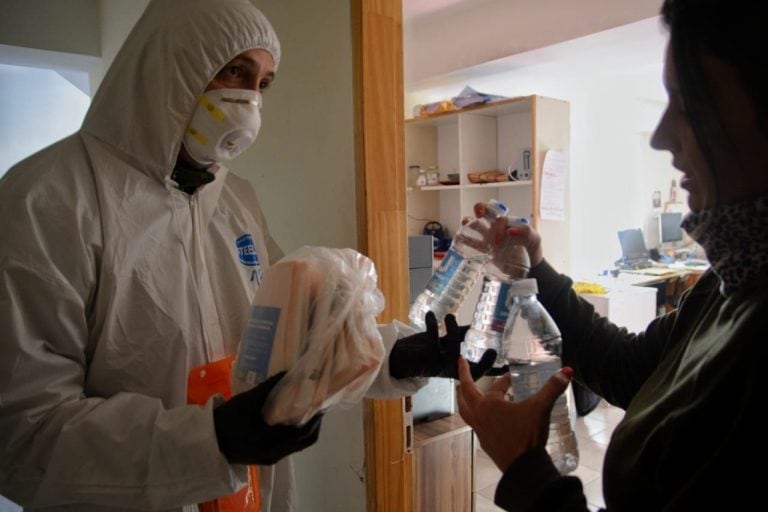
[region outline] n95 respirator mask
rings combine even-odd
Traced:
[[[261,123],[260,113],[262,102],[261,94],[256,91],[244,89],[216,89],[205,92],[200,98],[184,136],[183,143],[190,157],[200,164],[207,165],[232,159],[240,154],[254,142],[258,134]]]

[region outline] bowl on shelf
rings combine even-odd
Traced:
[[[509,181],[509,175],[505,172],[496,170],[494,171],[472,172],[467,174],[467,177],[470,183],[479,184],[502,182]]]
[[[460,184],[460,178],[458,173],[447,173],[443,179],[441,179],[439,183],[442,185],[456,185]]]

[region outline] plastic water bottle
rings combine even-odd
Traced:
[[[473,320],[462,345],[462,355],[469,361],[478,362],[487,349],[496,349],[498,356],[494,366],[501,367],[506,364],[501,347],[502,336],[507,320],[511,304],[510,286],[513,281],[526,278],[530,267],[529,255],[523,246],[514,242],[508,237],[504,237],[503,243],[493,249],[490,260],[484,269],[483,286],[474,313]],[[528,224],[528,220],[523,217],[507,217],[507,227]]]
[[[450,247],[440,265],[431,278],[425,289],[414,301],[409,313],[410,322],[417,329],[426,330],[425,316],[428,311],[433,312],[441,326],[445,315],[456,311],[483,270],[490,257],[495,235],[490,229],[494,221],[508,212],[506,206],[495,200],[490,200],[486,207],[484,216],[473,220],[460,228],[456,234]]]
[[[562,339],[559,330],[549,314],[536,298],[537,284],[535,279],[523,279],[511,283],[509,292],[512,297],[512,302],[506,326],[502,338],[502,348],[504,356],[509,365],[512,376],[512,389],[515,400],[522,400],[537,392],[550,377],[561,368]],[[557,468],[563,475],[577,469],[579,457],[577,443],[572,424],[575,417],[569,396],[571,392],[570,386],[568,391],[558,398],[553,408],[549,429],[549,436],[546,448]]]

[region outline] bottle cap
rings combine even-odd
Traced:
[[[528,219],[526,217],[522,217],[508,216],[507,219],[507,227],[511,227],[521,225],[528,225],[529,223]]]
[[[499,201],[495,199],[490,199],[488,203],[488,208],[492,210],[500,216],[506,215],[508,208],[504,204]]]
[[[533,295],[537,294],[538,290],[537,282],[535,278],[528,278],[516,280],[510,283],[509,294],[516,296]]]

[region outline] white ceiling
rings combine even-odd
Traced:
[[[493,45],[496,38],[481,40],[484,35],[477,27],[489,30],[493,22],[469,24],[462,31],[471,34],[463,45],[442,51],[453,42],[444,38],[445,32],[462,28],[469,17],[467,9],[486,17],[512,19],[502,11],[507,1],[523,3],[530,1],[530,24],[541,25],[541,16],[558,5],[558,0],[507,0],[500,3],[496,0],[403,0],[404,22],[412,27],[406,31],[406,88],[409,92],[440,87],[446,83],[469,82],[479,78],[535,68],[541,71],[546,67],[564,75],[603,75],[607,73],[631,72],[636,69],[650,66],[658,68],[662,60],[666,33],[661,27],[657,16],[623,24],[612,18],[602,0],[590,0],[582,5],[583,11],[589,3],[591,9],[582,15],[596,19],[613,28],[595,31],[599,23],[560,14],[561,22],[556,28],[558,33],[573,33],[572,26],[579,26],[583,36],[506,53],[504,48],[495,49],[496,57],[489,59],[476,58],[474,62],[466,62],[451,69],[434,69],[432,73],[423,72],[436,62],[459,61],[460,52],[472,44],[478,45],[475,53],[480,55],[481,45]],[[645,17],[658,10],[661,0],[642,0]],[[575,14],[579,9],[567,3],[561,10]],[[516,35],[520,33],[521,27],[517,26],[507,32]],[[431,30],[430,24],[434,18],[436,25],[444,30]],[[510,34],[498,32],[498,39],[510,38]],[[437,40],[428,51],[422,48],[433,43],[432,39]],[[657,88],[652,96],[660,95]],[[606,18],[614,21],[605,23]],[[463,14],[455,17],[460,10]],[[592,30],[583,30],[591,26]]]
[[[423,15],[431,14],[446,8],[459,4],[468,2],[473,0],[403,0],[403,17],[406,22],[416,17]]]
[[[611,81],[617,76],[625,74],[647,76],[649,80],[637,84],[636,95],[655,102],[665,102],[666,94],[661,83],[661,69],[667,33],[661,28],[658,17],[638,22],[541,48],[509,56],[424,79],[407,87],[407,93],[420,95],[425,93],[440,98],[457,93],[460,88],[457,84],[482,85],[506,81],[512,82],[532,76],[538,76],[541,83],[551,82],[564,84],[589,77]],[[483,92],[498,93],[493,88]]]

